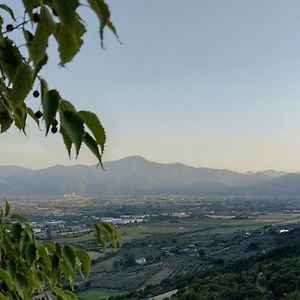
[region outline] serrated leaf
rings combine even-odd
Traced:
[[[29,285],[29,283],[26,277],[22,274],[18,273],[15,278],[14,281],[16,288],[16,289],[23,299],[24,299],[28,298],[26,296],[27,293],[26,292]]]
[[[95,236],[98,242],[100,243],[101,250],[104,254],[106,251],[106,245],[104,240],[102,236],[101,229],[99,225],[100,224],[94,224],[94,227],[96,231],[95,232]]]
[[[57,90],[51,90],[44,92],[44,93],[42,97],[42,103],[43,113],[46,129],[46,135],[48,134],[50,127],[54,120],[59,106],[60,96]]]
[[[36,65],[34,69],[33,79],[34,78],[36,78],[37,74],[40,72],[44,65],[46,65],[48,61],[48,57],[46,53],[45,55]]]
[[[10,215],[10,218],[13,219],[18,220],[22,222],[30,222],[30,220],[26,217],[22,215],[17,213],[14,213]]]
[[[62,135],[65,146],[68,152],[69,157],[71,158],[71,151],[73,142],[72,141],[68,134],[67,134],[65,129],[62,126],[60,129],[61,136]]]
[[[26,107],[26,111],[29,116],[35,121],[38,126],[39,126],[39,120],[40,119],[36,118],[35,114],[31,108],[30,107]]]
[[[20,223],[14,223],[11,228],[11,234],[14,240],[18,242],[20,241],[22,231],[22,227]]]
[[[63,100],[60,101],[60,105],[59,106],[62,111],[65,110],[69,110],[76,111],[76,110],[73,104],[70,102],[66,100],[61,99]]]
[[[11,82],[13,81],[16,75],[18,68],[23,62],[22,56],[21,55],[17,47],[13,45],[13,42],[7,38],[2,38],[1,36],[0,41],[0,64],[5,74]]]
[[[29,31],[23,28],[22,31],[23,29],[23,34],[28,48],[30,48],[34,38],[34,35]]]
[[[97,158],[99,161],[99,163],[102,167],[102,162],[101,155],[99,151],[98,145],[97,144],[93,137],[88,134],[90,133],[85,132],[83,139],[83,141],[85,144],[92,152]]]
[[[12,279],[14,279],[16,275],[17,271],[17,269],[16,262],[12,260],[9,260],[7,264],[7,270]]]
[[[35,66],[45,57],[47,46],[48,48],[48,40],[51,34],[55,32],[56,25],[47,7],[43,5],[41,8],[40,19],[37,26],[33,41],[32,42],[30,49],[29,47],[30,56],[33,61]]]
[[[23,0],[23,4],[25,8],[26,12],[27,12],[31,19],[33,19],[33,12],[32,12],[36,4],[36,1],[34,0]]]
[[[21,64],[20,64],[16,72],[16,74],[13,81],[12,80],[13,86],[11,91],[11,95],[10,100],[13,106],[15,106],[23,102],[25,98],[31,89],[32,88],[33,80],[33,74],[32,70],[30,66],[24,63],[23,63]]]
[[[16,21],[16,18],[15,18],[13,10],[8,6],[4,4],[0,4],[0,9],[2,9],[6,11],[8,14],[9,12],[9,14],[14,21]]]
[[[106,136],[105,131],[103,127],[96,114],[93,113],[88,111],[79,111],[80,116],[83,118],[84,122],[90,130],[95,138],[95,139],[97,143],[101,148],[101,152],[103,153],[106,139]]]
[[[37,249],[34,243],[29,243],[26,248],[25,253],[26,257],[26,261],[27,261],[29,265],[33,265],[32,264],[35,260],[37,256]]]
[[[58,282],[60,275],[60,261],[59,256],[55,253],[53,253],[51,260],[51,269],[50,282],[52,287],[56,286]]]
[[[64,259],[67,265],[72,272],[73,277],[75,274],[76,256],[75,256],[73,248],[68,245],[65,245],[62,251]]]
[[[101,45],[103,48],[104,30],[105,26],[106,26],[111,29],[111,30],[119,40],[115,27],[110,19],[110,12],[109,8],[107,4],[104,0],[88,0],[88,2],[90,6],[97,16],[99,20],[100,25],[99,26],[99,31],[100,35]]]
[[[5,207],[4,214],[5,217],[8,216],[10,210],[10,206],[8,201],[6,199],[5,203]]]
[[[68,300],[78,300],[78,299],[72,292],[65,290],[63,290],[57,287],[56,286],[53,290],[55,294],[61,298],[61,299]]]
[[[0,294],[0,300],[10,300],[10,298],[9,297],[4,295],[1,293]]]
[[[3,133],[8,130],[13,122],[13,119],[8,109],[4,103],[0,99],[0,132]]]
[[[82,37],[85,32],[85,28],[76,12],[76,10],[79,5],[79,0],[60,1],[62,0],[53,0],[52,4],[54,9],[57,11],[60,21],[61,22],[57,25],[57,29],[55,33],[55,37],[57,41],[59,46],[58,48],[62,65],[72,60],[73,58],[80,49],[80,48],[83,43]]]
[[[15,124],[18,129],[23,131],[25,133],[26,120],[27,116],[26,105],[23,103],[19,105],[15,107],[14,106],[13,112],[14,120]]]
[[[47,269],[48,269],[51,263],[49,255],[46,249],[43,244],[42,246],[41,243],[38,248],[38,254],[42,260],[44,265],[46,268]]]
[[[84,127],[83,125],[84,123],[82,119],[78,113],[74,111],[69,110],[65,110],[60,113],[60,115],[61,127],[65,130],[67,134],[75,145],[76,151],[76,152],[77,157],[81,146],[84,134]]]
[[[85,272],[85,276],[86,278],[89,277],[91,269],[91,263],[90,258],[86,251],[79,249],[75,251],[75,253],[79,260]]]
[[[9,289],[12,289],[13,287],[13,283],[12,279],[9,274],[8,274],[6,270],[2,269],[0,269],[0,278],[5,282]]]

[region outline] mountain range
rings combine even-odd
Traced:
[[[38,170],[33,170],[16,166],[0,166],[0,196],[22,197],[61,196],[65,194],[75,193],[84,196],[128,196],[151,195],[197,195],[201,196],[210,195],[251,196],[300,196],[300,173],[289,173],[270,170],[255,173],[251,172],[241,173],[228,170],[205,168],[196,168],[179,163],[163,164],[149,161],[139,156],[131,156],[118,160],[104,163],[105,170],[92,166],[77,165],[73,166],[64,166],[60,165]]]

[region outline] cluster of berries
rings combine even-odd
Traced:
[[[40,21],[40,17],[39,13],[34,13],[32,16],[33,21],[36,23],[38,23]],[[8,24],[6,27],[6,31],[9,32],[13,31],[16,28],[12,25],[14,24]],[[58,15],[57,11],[54,9],[52,9],[52,11],[53,15],[57,17]]]
[[[57,133],[58,129],[58,122],[55,118],[51,125],[51,131],[53,134]],[[43,116],[43,113],[39,110],[35,112],[35,116],[38,120],[39,119]],[[36,98],[39,97],[40,94],[38,90],[36,90],[33,92],[33,96]]]

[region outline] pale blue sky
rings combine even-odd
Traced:
[[[85,8],[81,9],[89,28],[84,45],[78,57],[64,69],[57,67],[56,44],[49,51],[54,56],[43,73],[48,80],[51,88],[57,88],[65,98],[73,101],[78,108],[96,111],[106,128],[108,139],[104,160],[111,160],[130,155],[141,155],[148,159],[161,162],[182,162],[190,165],[232,169],[240,171],[265,169],[269,168],[293,171],[300,171],[300,2],[296,0],[205,0],[189,0],[185,1],[171,0],[110,0],[112,16],[124,45],[119,44],[108,31],[105,36],[106,51],[100,49],[97,28],[97,19]],[[58,164],[92,164],[97,162],[87,151],[83,151],[78,160],[69,161],[58,134],[47,139],[31,125],[28,129],[28,138],[13,131],[1,136],[0,164],[16,164],[37,168]]]

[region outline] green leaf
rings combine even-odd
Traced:
[[[30,220],[26,217],[17,213],[14,213],[10,215],[10,218],[13,219],[23,222],[30,222]]]
[[[106,245],[104,240],[102,236],[101,229],[99,225],[100,224],[94,224],[94,227],[96,231],[95,234],[95,236],[97,240],[100,244],[101,248],[101,250],[104,254],[106,251]]]
[[[27,112],[25,103],[23,103],[19,105],[15,107],[14,106],[13,113],[14,119],[16,127],[23,131],[25,133],[26,120],[27,116]]]
[[[76,152],[77,157],[81,146],[84,134],[84,127],[83,125],[84,123],[82,119],[78,113],[70,110],[65,110],[60,113],[60,115],[61,127],[65,130],[67,134],[75,145],[76,151]]]
[[[90,258],[86,251],[79,249],[75,251],[75,253],[79,260],[85,272],[85,276],[86,278],[89,277],[91,269],[91,263]]]
[[[57,11],[60,21],[61,22],[57,25],[57,29],[55,33],[55,37],[57,41],[59,46],[58,48],[62,65],[72,60],[79,50],[83,42],[82,37],[85,32],[85,28],[76,12],[76,10],[79,5],[79,0],[60,1],[62,0],[53,0],[52,4],[54,9]]]
[[[0,294],[0,300],[10,300],[10,298],[6,296],[1,293]]]
[[[51,263],[49,255],[44,245],[40,244],[38,248],[38,254],[42,260],[44,265],[46,269],[48,269]]]
[[[36,78],[37,75],[43,67],[43,66],[47,64],[48,60],[48,57],[46,53],[45,55],[36,65],[34,69],[34,73],[33,78]]]
[[[22,298],[22,299],[26,299],[27,290],[29,285],[28,279],[22,274],[18,273],[15,278],[14,281],[16,288],[18,292]]]
[[[46,136],[48,133],[51,125],[54,120],[59,106],[60,96],[57,90],[49,90],[44,93],[42,97],[43,116],[44,116],[45,123],[46,129]]]
[[[63,256],[66,263],[69,268],[72,272],[73,276],[75,273],[76,257],[74,253],[73,248],[68,245],[65,245],[63,248]]]
[[[61,136],[62,135],[65,146],[67,149],[69,157],[71,158],[71,150],[73,142],[72,141],[68,134],[67,134],[65,129],[62,126],[60,129]]]
[[[51,270],[50,279],[50,283],[52,287],[56,286],[57,282],[58,283],[60,275],[60,259],[58,255],[54,252],[51,258]]]
[[[34,243],[29,243],[27,246],[25,251],[26,259],[29,265],[33,265],[32,264],[35,260],[37,256],[37,251],[36,247]]]
[[[45,57],[47,46],[48,48],[48,40],[51,34],[55,32],[56,25],[47,7],[43,5],[41,8],[40,19],[37,26],[33,41],[32,42],[30,49],[29,47],[30,55],[30,56],[33,61],[35,66],[37,66],[40,61]]]
[[[34,37],[34,35],[29,31],[23,28],[23,34],[28,48],[30,48],[32,44]]]
[[[22,231],[22,227],[20,223],[15,223],[12,225],[11,232],[12,236],[15,241],[19,242],[21,237]]]
[[[30,66],[24,63],[23,63],[19,65],[19,66],[13,81],[13,87],[11,91],[11,95],[10,99],[13,106],[15,106],[23,102],[23,101],[31,89],[32,88],[33,80],[33,75],[32,70]]]
[[[9,12],[9,14],[14,21],[16,21],[16,18],[15,18],[13,10],[8,6],[4,4],[0,4],[0,9],[2,9],[6,11],[8,14]]]
[[[83,118],[84,122],[90,130],[94,136],[97,143],[101,148],[101,152],[103,153],[106,139],[105,131],[103,127],[96,114],[93,113],[88,111],[79,111],[80,116]]]
[[[66,100],[61,100],[60,102],[60,106],[59,106],[62,111],[65,110],[69,110],[76,111],[76,110],[73,104],[70,102]]]
[[[33,19],[33,12],[32,12],[35,7],[36,3],[36,1],[34,0],[23,0],[23,4],[25,8],[26,12],[27,12],[31,19]]]
[[[110,11],[108,6],[104,0],[88,0],[88,2],[90,6],[97,16],[99,20],[100,26],[99,25],[99,30],[101,42],[101,46],[103,47],[103,42],[104,36],[103,38],[104,30],[105,26],[106,26],[111,29],[111,30],[115,35],[119,40],[119,38],[115,28],[113,24],[110,19]]]
[[[53,289],[54,293],[62,299],[67,300],[78,300],[78,299],[72,292],[65,290],[63,290],[61,289],[57,287]]]
[[[9,289],[12,289],[13,287],[13,283],[12,279],[9,274],[8,274],[6,270],[2,269],[0,269],[0,279],[1,279],[5,282]]]
[[[29,116],[35,121],[38,126],[39,126],[39,120],[40,119],[36,118],[35,114],[31,108],[30,107],[26,107],[26,111]]]
[[[14,279],[16,275],[17,271],[17,269],[16,262],[12,260],[9,260],[7,264],[7,270],[12,279]]]
[[[101,154],[100,154],[98,146],[96,142],[93,137],[91,137],[86,131],[83,138],[83,141],[85,144],[92,152],[97,158],[98,159],[101,166],[102,166]]]
[[[4,102],[0,100],[0,128],[1,128],[0,132],[3,133],[8,130],[13,122],[13,119],[7,107],[4,103]]]
[[[10,210],[10,206],[7,200],[5,202],[5,209],[4,216],[8,216]]]
[[[22,56],[21,55],[17,47],[13,45],[13,42],[7,38],[2,38],[1,36],[0,41],[0,64],[5,74],[11,82],[13,81],[16,75],[18,68],[23,62]]]

